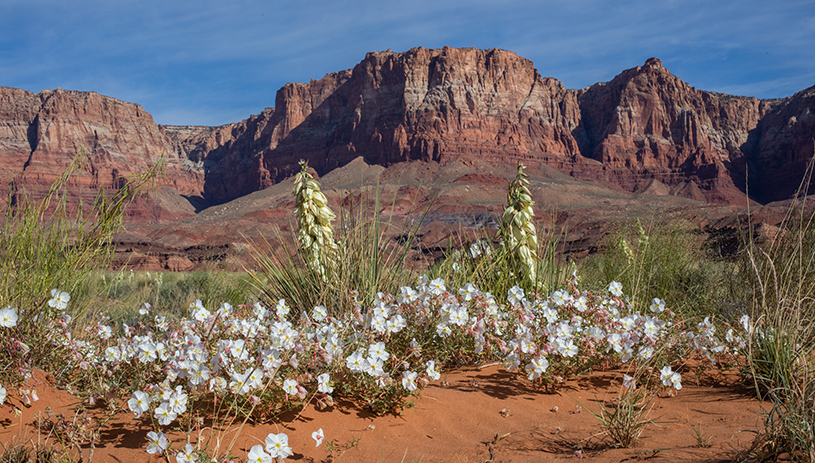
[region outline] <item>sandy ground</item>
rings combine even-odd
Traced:
[[[223,454],[230,448],[233,455],[245,462],[248,449],[262,442],[270,432],[286,432],[294,454],[285,461],[314,462],[536,462],[584,459],[600,462],[637,461],[728,461],[747,448],[762,424],[759,404],[750,391],[737,383],[735,375],[704,376],[697,382],[691,373],[684,374],[684,388],[674,397],[658,396],[650,416],[655,422],[646,427],[637,446],[626,449],[614,448],[598,426],[598,420],[578,403],[597,411],[602,401],[616,397],[622,377],[622,371],[597,372],[565,383],[551,393],[533,389],[527,380],[494,365],[443,373],[441,380],[430,384],[414,402],[399,415],[376,417],[363,408],[341,401],[322,412],[309,405],[299,416],[292,414],[279,424],[236,427],[218,432],[208,429],[192,437],[206,443],[210,449],[219,446]],[[37,416],[46,417],[46,408],[73,420],[79,399],[51,386],[47,378],[38,373],[35,377],[40,400],[27,407],[12,392],[0,412],[0,442],[7,447],[11,442],[44,443],[60,448],[56,438],[36,426]],[[145,453],[148,422],[134,419],[131,412],[123,411],[102,424],[99,442],[95,447],[92,461],[110,462],[167,461]],[[316,448],[311,434],[319,428],[323,429],[326,439],[349,449],[329,452],[326,442]],[[104,407],[89,410],[96,428],[104,417]],[[180,432],[168,433],[176,449],[186,439]],[[710,446],[700,447],[694,428],[706,439]],[[19,405],[23,414],[15,416],[9,404]],[[89,450],[86,446],[82,451],[86,462]]]

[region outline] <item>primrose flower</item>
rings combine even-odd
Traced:
[[[643,334],[650,338],[655,338],[659,333],[660,329],[653,320],[649,320],[644,323],[643,328]]]
[[[739,321],[742,326],[747,333],[751,334],[753,330],[752,326],[750,323],[750,317],[746,314],[745,314],[740,317]]]
[[[4,327],[9,328],[13,327],[17,325],[18,318],[17,309],[11,306],[0,309],[0,326]]]
[[[110,326],[98,324],[97,326],[97,330],[98,334],[101,338],[106,340],[110,338],[112,335],[112,329]],[[2,315],[0,315],[0,325],[2,325]]]
[[[670,366],[664,366],[660,371],[660,379],[665,386],[673,387],[677,390],[680,390],[682,386],[681,383],[681,376],[678,372],[673,372]]]
[[[329,394],[333,392],[333,388],[330,384],[330,377],[328,373],[324,373],[317,376],[318,387],[318,391],[322,393]]]
[[[324,438],[324,434],[322,428],[319,428],[318,430],[312,433],[312,437],[316,442],[315,448],[316,447],[317,447],[323,442]]]
[[[429,284],[430,293],[433,295],[439,295],[446,291],[444,280],[441,278],[437,278],[430,281]]]
[[[265,440],[265,448],[271,457],[272,458],[284,458],[293,454],[292,450],[288,442],[288,437],[285,433],[275,434],[270,433]]]
[[[203,322],[209,318],[211,314],[203,305],[201,301],[197,299],[195,302],[190,305],[190,309],[192,316],[195,320],[199,322]]]
[[[452,330],[450,328],[447,323],[442,322],[437,325],[436,331],[437,335],[443,338],[444,338],[452,334]]]
[[[638,357],[643,360],[649,360],[653,355],[655,351],[654,347],[649,345],[643,345],[645,346],[641,346],[638,352]]]
[[[436,369],[435,362],[434,360],[429,360],[426,364],[426,372],[429,378],[429,379],[434,381],[439,379],[440,378],[440,374],[438,370]]]
[[[147,434],[148,440],[147,453],[151,454],[162,453],[165,451],[168,446],[168,441],[166,435],[162,432],[157,432],[152,431]]]
[[[151,309],[151,304],[145,302],[139,310],[140,315],[146,315]]]
[[[65,310],[70,300],[70,296],[68,292],[61,291],[58,289],[52,289],[51,293],[52,297],[48,302],[49,306],[58,310]]]
[[[416,390],[417,388],[416,380],[418,376],[418,373],[408,370],[403,373],[402,384],[405,389],[412,392]]]
[[[469,318],[466,307],[461,306],[457,307],[452,307],[449,314],[449,323],[459,326],[463,326],[468,322]]]
[[[607,340],[609,344],[611,349],[618,353],[622,352],[623,348],[623,340],[622,336],[618,333],[613,333],[608,335]]]
[[[176,419],[178,415],[173,409],[169,402],[163,402],[155,409],[154,414],[155,418],[157,419],[160,425],[165,426],[170,424]]]
[[[262,445],[258,444],[252,447],[249,452],[247,456],[250,463],[273,463],[273,457],[267,453],[264,449]]]
[[[195,463],[198,457],[194,452],[195,448],[192,444],[186,443],[184,451],[180,451],[176,456],[176,463]]]
[[[368,352],[369,356],[383,361],[387,361],[390,355],[386,350],[385,343],[380,341],[376,343],[369,346]]]
[[[298,391],[298,384],[296,380],[292,379],[285,379],[283,385],[283,390],[289,395],[297,395]]]
[[[290,308],[287,305],[285,299],[280,299],[276,305],[276,314],[281,318],[286,316],[290,312]]]
[[[681,390],[682,387],[681,382],[681,376],[678,372],[674,372],[671,377],[671,381],[673,386],[676,390]]]
[[[664,311],[666,307],[665,302],[664,300],[658,298],[654,298],[651,305],[650,306],[650,310],[655,313],[660,313]]]
[[[511,288],[508,292],[508,302],[511,304],[517,304],[521,302],[524,298],[524,290],[516,285]]]
[[[361,372],[363,368],[363,364],[365,360],[361,352],[356,352],[348,356],[346,360],[346,366],[350,371],[355,372]]]
[[[143,413],[149,410],[150,398],[148,394],[137,390],[133,393],[133,397],[128,401],[128,405],[130,409],[136,416],[136,418],[140,418]]]
[[[459,289],[459,294],[465,301],[469,301],[474,297],[479,295],[480,293],[476,286],[471,283],[467,283],[467,284]]]
[[[587,310],[588,308],[588,300],[585,296],[581,296],[574,301],[574,306],[578,311],[583,312]]]
[[[140,361],[144,363],[148,363],[154,361],[158,358],[158,352],[155,344],[146,341],[138,344],[138,357]]]
[[[177,386],[174,392],[170,396],[168,402],[172,411],[178,414],[182,414],[187,410],[186,406],[188,399],[187,393],[184,393],[181,386]]]
[[[569,338],[565,341],[561,341],[561,347],[557,350],[562,356],[567,357],[573,357],[577,355],[579,351],[577,345],[575,345],[572,338]]]
[[[533,380],[538,378],[545,372],[549,365],[548,360],[542,356],[534,357],[530,363],[526,365],[525,370],[527,371],[529,380]]]
[[[374,377],[378,377],[384,374],[382,359],[370,357],[364,361],[363,366],[363,371]]]
[[[323,305],[319,305],[314,307],[312,314],[312,317],[315,321],[320,322],[324,321],[327,318],[328,314],[326,307],[322,306]]]
[[[609,285],[608,290],[611,294],[617,297],[621,297],[623,294],[622,289],[622,285],[621,283],[616,281],[612,281]]]
[[[387,331],[391,333],[397,333],[406,327],[407,325],[405,318],[401,314],[397,314],[392,317],[388,319],[386,323]]]
[[[560,289],[553,292],[552,295],[553,300],[556,306],[561,307],[571,302],[572,298],[570,294],[564,289]]]

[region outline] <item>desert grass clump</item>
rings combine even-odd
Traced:
[[[641,304],[647,305],[655,298],[663,298],[668,306],[685,317],[716,315],[718,311],[711,314],[711,308],[719,306],[725,295],[724,277],[731,268],[728,262],[710,260],[700,248],[696,232],[692,229],[678,225],[666,225],[654,220],[639,220],[622,226],[609,237],[609,243],[605,252],[590,258],[581,265],[581,272],[589,286],[603,285],[612,280],[621,282],[631,296]]]
[[[69,210],[66,188],[71,178],[82,165],[85,155],[79,151],[69,167],[51,187],[44,197],[38,200],[24,193],[10,194],[3,227],[0,233],[0,306],[16,312],[15,326],[6,326],[0,342],[0,384],[16,384],[29,375],[32,366],[46,367],[45,363],[59,361],[51,336],[50,325],[60,319],[81,317],[89,305],[89,292],[88,281],[97,269],[106,265],[112,254],[112,236],[120,230],[125,209],[138,195],[147,190],[160,172],[163,164],[162,157],[147,173],[129,179],[122,187],[111,194],[101,191],[88,211],[81,201],[76,212]],[[69,294],[73,295],[71,314],[63,314],[68,306]]]
[[[134,325],[137,321],[138,316],[133,309],[146,303],[155,310],[166,316],[178,318],[186,314],[187,307],[196,300],[201,300],[206,307],[225,302],[236,305],[254,301],[256,297],[250,283],[250,279],[243,273],[229,272],[212,267],[207,269],[186,272],[138,271],[123,269],[116,271],[102,270],[89,280],[89,287],[92,294],[93,305],[101,310],[112,319],[122,320],[129,325]]]
[[[744,375],[756,389],[764,408],[765,430],[754,442],[753,457],[763,460],[776,458],[785,453],[798,460],[815,461],[815,331],[815,217],[805,195],[799,194],[789,211],[776,236],[761,246],[749,235],[737,275],[740,282],[734,286],[741,289],[737,296],[753,316],[743,321],[750,334]]]

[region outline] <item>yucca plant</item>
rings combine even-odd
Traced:
[[[533,220],[535,214],[533,209],[534,203],[531,196],[528,177],[524,172],[525,166],[519,161],[515,180],[510,183],[507,196],[507,206],[502,216],[500,232],[501,246],[507,253],[515,268],[515,275],[518,281],[522,281],[535,290],[539,286],[536,261],[538,257],[535,253],[538,247],[537,233]]]
[[[298,219],[298,232],[297,237],[301,253],[310,269],[320,275],[325,276],[326,268],[336,256],[337,245],[334,239],[334,230],[331,222],[337,217],[328,206],[326,197],[320,190],[319,183],[308,171],[308,161],[300,160],[301,171],[295,177],[295,185],[293,193],[296,198],[295,215]]]
[[[278,245],[252,243],[253,254],[259,270],[250,274],[254,285],[269,304],[284,298],[296,314],[321,304],[335,313],[372,303],[377,292],[394,292],[400,285],[415,284],[415,274],[406,266],[419,228],[426,213],[426,209],[414,220],[400,229],[392,221],[392,217],[384,221],[380,218],[381,199],[378,187],[374,187],[373,199],[365,193],[371,188],[360,186],[359,202],[350,201],[351,210],[341,210],[337,236],[333,237],[333,228],[326,219],[334,216],[324,201],[325,195],[314,190],[316,182],[305,175],[295,179],[296,185],[301,181],[303,186],[295,186],[295,195],[303,194],[304,188],[311,187],[311,205],[304,199],[297,211],[298,231],[292,242],[300,243],[298,249],[292,249],[285,238],[279,234],[276,239]],[[400,236],[398,241],[390,236]],[[265,249],[277,249],[270,253]]]

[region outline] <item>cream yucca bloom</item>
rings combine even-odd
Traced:
[[[295,214],[298,218],[298,240],[307,262],[310,267],[321,275],[325,274],[324,262],[337,250],[337,245],[334,240],[332,222],[336,217],[327,204],[326,198],[319,188],[319,184],[307,170],[309,162],[300,160],[301,170],[295,178],[295,185],[293,193],[296,198],[296,209]]]
[[[534,212],[533,208],[534,204],[528,187],[529,183],[527,176],[524,172],[525,167],[522,163],[518,163],[518,171],[515,179],[509,186],[507,198],[507,205],[501,220],[501,226],[502,246],[512,254],[521,267],[521,277],[534,286],[537,282],[536,264],[537,234],[532,219]]]

